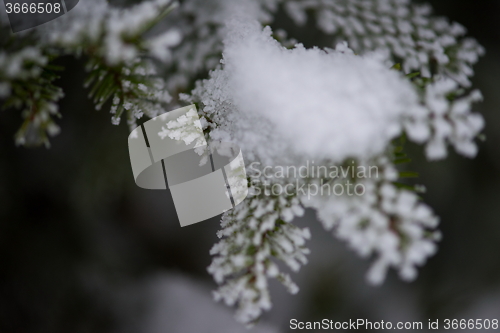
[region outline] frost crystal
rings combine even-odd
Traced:
[[[431,16],[432,8],[427,5],[413,5],[410,0],[347,0],[333,1],[311,0],[299,0],[297,1],[285,1],[285,7],[290,17],[298,24],[305,24],[306,10],[313,10],[316,15],[318,28],[327,34],[335,36],[337,40],[347,41],[356,52],[362,53],[367,50],[382,49],[389,50],[394,59],[401,59],[405,72],[420,71],[424,77],[429,77],[434,74],[445,74],[453,78],[463,86],[470,86],[469,78],[473,73],[471,67],[485,51],[474,39],[463,38],[466,31],[464,27],[457,23],[450,23],[444,18]],[[431,62],[436,62],[436,69],[432,68]]]
[[[406,159],[396,139],[404,134],[412,141],[425,145],[428,159],[445,157],[447,144],[453,145],[458,153],[471,157],[476,153],[475,139],[484,125],[481,116],[471,113],[471,105],[482,97],[478,91],[466,92],[472,72],[465,69],[476,61],[483,49],[469,39],[457,42],[464,33],[458,26],[430,17],[426,7],[412,7],[405,1],[397,1],[393,8],[390,1],[317,2],[313,1],[285,1],[285,8],[298,25],[305,22],[305,10],[316,10],[321,30],[337,37],[340,43],[333,49],[305,48],[299,43],[290,49],[288,41],[278,42],[269,27],[262,28],[251,18],[241,16],[226,23],[221,65],[211,72],[209,79],[199,81],[190,95],[180,95],[182,100],[199,103],[203,128],[210,141],[232,141],[241,146],[248,164],[254,162],[261,166],[300,166],[311,159],[322,165],[340,167],[349,163],[361,167],[377,169],[377,177],[360,177],[356,175],[311,175],[294,179],[288,175],[281,177],[265,176],[258,168],[248,175],[254,195],[222,218],[220,236],[224,238],[211,251],[215,256],[209,271],[221,286],[215,294],[216,299],[238,307],[237,319],[248,324],[270,307],[267,279],[274,276],[273,259],[283,260],[294,271],[306,263],[304,241],[310,237],[307,231],[294,241],[291,235],[280,236],[292,227],[291,220],[305,208],[313,208],[324,227],[363,257],[372,257],[374,261],[367,275],[369,283],[381,285],[390,267],[396,269],[401,278],[408,281],[416,279],[417,271],[436,250],[440,235],[436,229],[439,220],[417,195],[423,186],[405,187],[398,182],[405,174],[398,171],[397,164]],[[323,194],[323,190],[348,185],[363,187],[363,195],[349,195],[345,192]],[[275,193],[265,188],[291,185],[292,193]],[[279,245],[277,251],[269,251],[263,240]],[[297,291],[288,276],[283,276],[291,292]],[[450,37],[461,56],[449,50]],[[438,65],[433,72],[429,64],[437,59]],[[310,188],[316,189],[317,195],[311,195]],[[309,192],[302,192],[305,185]]]
[[[201,124],[198,118],[198,115],[194,109],[190,109],[188,112],[175,120],[170,121],[166,124],[166,128],[162,125],[162,130],[157,134],[163,139],[168,136],[171,139],[177,140],[181,140],[187,145],[192,144],[190,143],[195,142],[195,147],[203,146],[207,144],[206,143],[202,130]]]
[[[273,198],[257,195],[252,195],[231,211],[224,214],[221,223],[222,229],[217,235],[223,239],[212,248],[211,253],[215,257],[208,270],[218,283],[224,283],[214,294],[216,300],[223,300],[229,306],[237,304],[238,308],[236,316],[237,320],[248,324],[258,319],[263,310],[270,310],[271,304],[267,279],[274,278],[278,280],[292,293],[298,292],[298,288],[286,273],[281,272],[276,263],[272,260],[271,256],[282,261],[294,271],[298,271],[300,266],[307,263],[305,255],[310,252],[304,247],[306,239],[310,238],[309,229],[301,229],[281,219],[285,214],[289,217],[285,220],[289,221],[296,215],[300,216],[304,213],[296,198]],[[293,212],[289,216],[286,211]]]
[[[84,5],[77,6],[67,14],[29,31],[13,35],[8,31],[7,22],[0,18],[0,28],[2,32],[1,45],[8,48],[6,53],[0,51],[0,96],[8,100],[7,105],[18,108],[25,107],[24,114],[25,122],[16,135],[17,144],[48,144],[47,134],[52,135],[58,133],[57,126],[49,115],[59,115],[56,101],[62,97],[62,91],[51,83],[57,78],[56,71],[49,60],[67,54],[78,56],[85,55],[88,60],[87,68],[89,76],[85,85],[91,87],[90,96],[94,101],[96,110],[100,110],[107,100],[113,99],[111,110],[113,124],[118,124],[125,109],[128,124],[134,129],[136,120],[145,114],[152,118],[164,111],[164,106],[172,100],[165,88],[165,81],[156,75],[156,70],[150,56],[164,60],[170,58],[170,51],[180,40],[179,33],[173,29],[164,31],[157,36],[145,36],[156,22],[176,7],[175,3],[167,0],[154,0],[143,2],[131,8],[119,8],[111,6],[105,0],[87,0]]]
[[[292,225],[294,217],[302,215],[305,207],[314,209],[322,226],[360,255],[374,260],[367,274],[368,282],[381,284],[392,267],[404,281],[416,279],[418,267],[436,252],[439,239],[438,219],[417,195],[424,186],[403,184],[400,179],[413,174],[398,171],[398,165],[407,161],[403,144],[405,138],[425,146],[426,158],[433,160],[447,157],[449,144],[460,154],[473,158],[478,150],[475,141],[484,125],[483,118],[472,111],[472,105],[482,99],[481,92],[471,89],[472,67],[485,51],[476,41],[465,36],[466,30],[461,25],[432,15],[430,6],[413,4],[407,0],[184,0],[180,6],[165,0],[149,0],[129,8],[116,8],[101,0],[87,0],[69,13],[30,32],[16,35],[13,44],[5,21],[0,22],[0,95],[9,107],[20,109],[25,120],[16,137],[17,144],[48,144],[47,135],[56,135],[59,129],[51,117],[59,116],[57,104],[63,92],[51,83],[57,78],[49,59],[66,54],[86,57],[90,95],[98,110],[111,99],[112,124],[118,124],[124,115],[132,128],[142,116],[154,117],[180,102],[196,103],[200,113],[200,122],[193,111],[165,125],[158,135],[197,144],[207,140],[211,147],[221,148],[219,142],[233,142],[241,147],[246,163],[246,180],[243,165],[231,165],[228,181],[234,186],[250,184],[248,197],[222,217],[219,242],[212,248],[213,261],[208,270],[219,285],[214,298],[237,308],[237,320],[247,324],[253,324],[264,311],[271,308],[267,279],[276,277],[293,294],[299,289],[277,263],[281,261],[294,272],[307,262],[309,231]],[[312,18],[325,44],[309,49],[291,39],[273,18],[281,7],[298,29]],[[354,172],[293,174],[264,172],[267,167],[302,168],[310,162],[327,170],[349,168],[376,169],[375,175]],[[238,203],[247,193],[234,192],[233,197]],[[204,163],[208,158],[208,152],[200,151]],[[271,23],[276,26],[275,31],[263,25]],[[189,94],[185,89],[195,86]]]

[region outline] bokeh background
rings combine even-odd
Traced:
[[[52,148],[27,149],[14,146],[13,136],[21,121],[20,115],[14,111],[0,112],[0,333],[103,333],[107,332],[176,333],[235,333],[248,331],[233,320],[232,310],[212,301],[211,290],[216,287],[206,269],[210,262],[209,250],[217,238],[218,218],[180,229],[169,191],[144,190],[134,185],[129,159],[127,143],[128,130],[127,125],[111,126],[109,112],[95,111],[82,84],[85,75],[82,61],[67,57],[60,62],[68,68],[59,81],[67,94],[61,102],[61,134],[52,140]],[[421,269],[418,281],[411,283],[402,282],[392,271],[383,287],[370,287],[364,280],[369,263],[359,258],[343,244],[324,231],[311,211],[295,223],[312,230],[310,263],[292,277],[302,289],[297,296],[288,295],[278,283],[271,284],[274,307],[251,332],[289,332],[289,320],[310,321],[326,318],[339,321],[362,318],[374,321],[421,321],[426,323],[428,319],[500,319],[500,0],[431,0],[436,13],[462,23],[488,51],[475,68],[474,86],[483,91],[486,100],[475,108],[486,118],[486,141],[481,143],[479,156],[472,161],[452,153],[446,161],[427,163],[419,146],[408,146],[415,159],[411,168],[420,173],[419,182],[426,185],[425,201],[441,216],[441,229],[444,236],[437,254]],[[304,29],[290,29],[290,35],[307,45],[314,44],[316,38]],[[290,27],[284,16],[278,16],[275,26]]]

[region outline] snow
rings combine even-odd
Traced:
[[[289,51],[271,37],[271,29],[261,30],[256,23],[243,24],[235,19],[228,28],[229,35],[225,41],[224,56],[224,69],[228,76],[228,84],[234,105],[243,113],[262,122],[269,122],[276,134],[286,142],[288,148],[299,155],[317,158],[328,158],[335,162],[340,162],[348,157],[370,157],[382,153],[392,139],[401,133],[401,120],[404,114],[420,108],[417,94],[409,82],[396,71],[388,68],[380,54],[357,56],[342,43],[334,50],[306,49],[300,44]],[[234,125],[237,132],[239,124]],[[258,131],[262,128],[249,129]]]

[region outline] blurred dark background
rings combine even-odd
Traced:
[[[21,122],[20,115],[13,111],[0,113],[0,333],[173,332],[246,332],[232,320],[232,311],[212,302],[210,291],[216,286],[206,271],[210,261],[209,250],[217,238],[218,218],[185,228],[180,228],[169,192],[144,190],[135,185],[130,168],[127,143],[128,129],[126,125],[111,126],[109,112],[95,111],[82,85],[85,76],[81,61],[68,57],[60,61],[67,69],[59,82],[67,94],[61,102],[61,134],[51,140],[52,148],[25,149],[14,145],[13,135]],[[409,146],[415,159],[412,169],[421,172],[419,182],[427,186],[425,200],[441,218],[441,229],[444,236],[437,254],[421,269],[418,281],[411,283],[402,282],[392,271],[383,287],[367,286],[364,277],[369,263],[359,258],[322,229],[311,211],[297,223],[312,228],[310,263],[294,276],[302,291],[297,296],[290,296],[277,284],[272,284],[274,307],[253,332],[288,332],[288,320],[312,321],[326,318],[342,321],[359,318],[375,321],[424,321],[431,319],[500,319],[500,0],[432,0],[435,13],[459,22],[486,48],[487,53],[475,68],[474,86],[483,91],[485,101],[475,108],[485,116],[487,141],[481,143],[478,157],[472,161],[452,153],[446,161],[427,163],[420,147]]]

